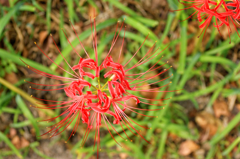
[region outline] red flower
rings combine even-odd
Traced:
[[[233,25],[237,33],[238,33],[236,24],[235,23],[239,24],[240,8],[240,4],[239,0],[230,0],[232,1],[218,0],[215,1],[211,0],[185,0],[181,1],[179,0],[179,2],[185,6],[186,6],[186,8],[177,10],[175,11],[186,10],[191,8],[195,9],[195,12],[189,16],[186,20],[190,18],[196,19],[200,22],[203,23],[199,26],[202,30],[203,29],[200,35],[204,32],[204,37],[206,32],[206,31],[214,17],[215,17],[215,23],[213,23],[213,26],[217,28],[221,35],[220,30],[219,28],[224,25],[227,26],[228,30],[229,37],[230,39],[230,34],[232,31],[230,25],[231,21]],[[231,43],[231,38],[230,41]]]
[[[45,91],[57,90],[64,89],[65,93],[70,99],[69,101],[62,101],[57,104],[43,104],[47,107],[38,107],[36,108],[51,109],[67,108],[60,115],[50,119],[42,120],[45,121],[53,121],[60,117],[64,118],[61,121],[51,126],[49,131],[42,135],[50,133],[52,137],[57,135],[64,131],[73,121],[76,117],[77,120],[70,136],[74,135],[80,122],[87,124],[87,129],[82,141],[82,146],[83,146],[91,129],[95,126],[95,135],[94,146],[97,141],[97,150],[99,150],[100,144],[100,127],[102,123],[105,123],[107,129],[114,140],[120,145],[115,139],[109,128],[111,127],[115,133],[125,140],[127,140],[121,135],[117,131],[111,123],[110,117],[111,115],[114,119],[112,123],[120,126],[127,138],[131,141],[130,136],[125,131],[124,126],[134,135],[138,135],[146,141],[148,142],[135,127],[150,128],[142,126],[130,118],[124,111],[128,110],[143,116],[152,117],[157,117],[155,116],[148,116],[138,112],[135,110],[148,111],[155,111],[161,109],[145,109],[133,107],[128,105],[127,102],[130,99],[134,99],[137,104],[141,103],[153,106],[163,106],[159,105],[151,104],[152,101],[161,101],[164,99],[149,99],[134,95],[136,91],[151,92],[161,92],[158,87],[147,89],[143,89],[147,86],[150,86],[169,78],[170,76],[164,79],[156,81],[154,78],[166,72],[169,69],[165,69],[154,76],[148,76],[151,72],[156,71],[165,65],[158,66],[158,62],[162,59],[161,55],[162,51],[157,50],[153,52],[154,44],[149,50],[138,62],[128,68],[127,67],[138,52],[141,47],[133,54],[132,58],[130,58],[124,66],[118,62],[121,60],[114,61],[110,54],[112,49],[118,38],[119,34],[115,34],[110,50],[106,57],[101,64],[98,64],[97,42],[96,31],[96,24],[94,19],[94,32],[92,33],[94,50],[96,60],[90,59],[88,53],[85,51],[87,57],[85,59],[79,55],[80,59],[79,63],[72,67],[68,64],[71,69],[74,73],[67,72],[74,77],[72,78],[68,78],[49,74],[36,69],[26,64],[32,71],[47,77],[63,81],[69,81],[66,83],[55,85],[38,84],[30,82],[28,83],[44,86],[65,86],[57,89],[48,89]],[[138,73],[128,73],[137,67],[145,64],[149,61],[158,58],[157,62],[148,70]],[[107,79],[105,84],[101,84],[101,80],[100,75],[106,68],[110,68],[110,70],[102,76]],[[98,84],[96,87],[90,82],[96,79]],[[84,67],[94,71],[95,73],[86,72]],[[86,81],[85,78],[86,76],[92,79],[91,81]],[[154,81],[154,82],[147,84],[141,84],[150,81]],[[119,54],[119,58],[121,57],[122,47]],[[39,48],[43,53],[45,55],[53,62],[43,51]],[[61,66],[57,65],[61,69],[65,71]],[[119,32],[121,31],[123,24],[122,24]],[[50,102],[60,102],[51,100]],[[79,41],[81,45],[83,44]]]

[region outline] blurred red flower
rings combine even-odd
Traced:
[[[220,27],[224,25],[227,26],[228,30],[229,38],[230,38],[230,33],[232,32],[230,25],[230,23],[232,23],[234,28],[238,34],[236,25],[239,24],[240,8],[240,1],[238,0],[183,0],[178,2],[182,4],[187,7],[186,8],[177,10],[176,11],[186,10],[191,8],[195,10],[186,20],[192,18],[192,19],[196,19],[200,22],[201,22],[200,28],[203,29],[201,33],[198,37],[204,32],[203,38],[204,37],[207,29],[212,21],[213,21],[213,26],[217,28],[220,34],[221,34],[220,29]],[[231,39],[230,39],[230,43],[231,43]]]
[[[63,81],[63,84],[52,85],[42,84],[38,84],[27,81],[28,83],[43,86],[64,86],[56,89],[41,89],[30,87],[33,89],[49,91],[59,90],[63,89],[65,93],[71,100],[67,101],[58,101],[39,99],[41,100],[55,103],[57,104],[44,104],[45,107],[34,107],[45,109],[56,109],[67,108],[61,114],[53,118],[44,120],[42,121],[53,121],[62,116],[63,119],[50,127],[50,130],[43,135],[50,133],[52,137],[57,135],[66,130],[73,121],[77,119],[71,134],[68,139],[76,133],[80,121],[87,124],[87,129],[82,141],[81,147],[83,146],[91,129],[95,129],[94,146],[97,141],[97,153],[100,148],[100,126],[104,123],[113,139],[121,146],[115,139],[113,134],[111,133],[110,128],[123,139],[126,140],[123,136],[119,134],[112,124],[119,125],[126,136],[131,141],[132,141],[124,129],[125,126],[132,134],[141,136],[146,142],[148,142],[135,127],[137,126],[148,129],[148,127],[140,125],[129,117],[125,112],[125,110],[129,110],[140,115],[150,117],[158,117],[156,116],[149,116],[138,112],[135,110],[146,111],[154,111],[163,109],[162,105],[150,103],[153,101],[161,101],[166,99],[150,99],[137,96],[135,92],[163,92],[158,89],[171,84],[169,83],[160,87],[150,87],[172,76],[159,80],[153,79],[168,71],[169,69],[163,69],[165,64],[157,65],[162,58],[161,52],[158,47],[154,52],[155,43],[139,61],[132,65],[132,60],[137,54],[147,38],[144,41],[140,47],[124,65],[119,63],[123,48],[124,39],[123,37],[122,46],[119,52],[119,57],[115,62],[111,56],[111,51],[116,42],[123,27],[123,22],[118,33],[116,28],[116,31],[111,46],[107,55],[101,64],[98,64],[97,39],[96,23],[94,18],[94,27],[91,26],[95,59],[91,59],[89,55],[84,48],[80,40],[79,41],[85,52],[85,57],[82,57],[75,51],[80,58],[79,63],[71,68],[66,59],[62,56],[72,71],[73,73],[67,71],[52,60],[37,46],[42,52],[46,56],[61,69],[72,75],[72,78],[58,76],[46,73],[30,66],[24,62],[31,70],[43,76],[58,80]],[[142,103],[146,105],[156,106],[160,106],[160,109],[145,109],[129,106],[126,102],[130,99],[134,99],[138,105],[138,103]],[[133,70],[140,66],[146,64],[153,59],[157,59],[155,63],[148,70],[144,70],[138,73]],[[153,75],[150,73],[162,69],[159,73]],[[105,80],[105,85],[100,82]],[[105,73],[101,78],[101,76],[105,69]],[[115,119],[111,122],[111,116]],[[150,89],[145,89],[147,85]],[[126,28],[123,34],[125,35]],[[88,68],[87,71],[83,68]],[[60,51],[58,52],[62,55]],[[127,66],[131,64],[128,68]]]

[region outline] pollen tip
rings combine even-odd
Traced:
[[[32,107],[32,105],[29,106]]]
[[[28,87],[31,88],[31,86]]]
[[[36,44],[36,42],[33,43]]]
[[[125,18],[124,19],[125,21]]]
[[[169,98],[172,99],[172,97]]]
[[[169,62],[168,60],[167,63]]]
[[[128,141],[127,138],[126,141]]]
[[[52,34],[49,35],[52,36]]]
[[[172,83],[172,81],[169,82]]]
[[[29,97],[34,97],[32,95]]]
[[[67,141],[64,142],[67,143]]]
[[[172,67],[171,65],[170,67]]]
[[[30,67],[28,66],[27,66],[28,68]]]
[[[156,40],[155,42],[157,42]]]
[[[23,81],[26,82],[26,80]]]
[[[132,140],[131,141],[132,143]]]
[[[74,134],[73,135],[74,137]]]
[[[100,150],[101,152],[101,149]]]

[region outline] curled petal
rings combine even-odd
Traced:
[[[89,126],[89,117],[90,115],[89,110],[82,110],[82,123],[87,123]]]
[[[84,71],[83,68],[84,67],[89,68],[96,71],[96,73],[98,68],[96,62],[92,59],[86,59],[80,58],[79,63],[76,65],[72,67],[74,71],[75,70],[78,69],[81,76],[87,76],[93,79],[96,77],[92,74]]]
[[[118,70],[114,70],[107,72],[104,76],[105,78],[109,76],[114,74],[115,76],[113,79],[113,81],[116,81],[118,79],[121,81],[125,80],[124,79],[124,74],[122,74],[122,72]]]
[[[109,98],[106,93],[102,92],[99,90],[98,91],[98,96],[99,102],[95,103],[89,103],[88,107],[89,105],[95,112],[100,113],[105,113],[109,110],[111,103],[110,99]],[[103,102],[103,106],[102,104]]]
[[[67,96],[73,98],[78,94],[78,95],[82,95],[82,91],[85,86],[88,86],[90,89],[91,85],[89,82],[88,82],[84,80],[79,79],[78,81],[74,81],[66,88],[64,90]]]
[[[116,98],[116,94],[114,89],[113,86],[113,82],[112,81],[108,81],[108,85],[109,91],[112,97],[112,98]]]
[[[105,68],[110,67],[117,70],[121,70],[121,71],[124,77],[125,75],[125,71],[122,65],[117,63],[113,62],[113,60],[111,56],[110,56],[106,58],[103,63],[103,67]]]

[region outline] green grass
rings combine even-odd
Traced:
[[[0,141],[4,141],[4,144],[5,142],[8,146],[9,147],[11,148],[15,155],[16,155],[20,158],[23,158],[21,154],[18,150],[11,142],[8,138],[4,133],[0,132]]]
[[[156,48],[160,47],[159,51],[164,50],[161,54],[136,70],[142,72],[147,70],[158,61],[161,56],[164,58],[158,64],[163,64],[167,61],[171,62],[163,66],[168,69],[171,65],[173,66],[169,71],[169,75],[174,74],[168,80],[157,84],[159,86],[172,82],[167,90],[179,90],[179,91],[167,93],[165,98],[173,97],[163,103],[166,104],[165,109],[153,112],[147,112],[147,115],[156,115],[160,117],[156,118],[147,118],[141,119],[131,114],[130,116],[141,125],[145,125],[152,128],[144,132],[146,139],[150,140],[152,144],[148,144],[138,136],[136,138],[128,129],[126,133],[135,140],[132,142],[124,140],[113,131],[112,133],[117,141],[127,145],[127,150],[118,146],[118,151],[110,148],[116,145],[110,134],[108,134],[101,138],[101,143],[102,151],[107,152],[108,156],[113,156],[114,154],[125,153],[134,158],[142,159],[161,158],[166,154],[170,154],[179,158],[178,150],[179,144],[174,150],[169,145],[168,136],[170,133],[176,135],[183,140],[187,139],[197,141],[199,140],[200,130],[197,129],[193,132],[188,126],[190,120],[185,112],[182,101],[187,101],[192,103],[197,111],[200,111],[198,100],[196,98],[204,96],[210,97],[207,106],[211,110],[214,102],[220,96],[226,98],[235,95],[237,96],[237,102],[240,102],[239,98],[240,91],[239,86],[240,72],[240,63],[234,62],[227,56],[231,49],[238,45],[240,39],[236,33],[231,34],[232,43],[229,45],[229,39],[222,41],[218,39],[217,44],[215,43],[218,33],[216,29],[213,29],[210,34],[210,39],[201,53],[202,40],[194,38],[197,35],[188,35],[188,29],[189,21],[180,21],[190,16],[185,12],[170,12],[162,25],[158,20],[143,16],[142,12],[136,7],[137,12],[130,7],[123,4],[117,0],[104,0],[103,3],[107,6],[110,12],[121,13],[120,17],[113,17],[105,20],[98,23],[96,28],[99,33],[98,40],[98,52],[100,56],[108,50],[115,33],[109,33],[108,29],[114,30],[117,21],[123,21],[128,28],[124,36],[124,29],[119,33],[120,38],[125,37],[126,47],[124,63],[130,59],[132,54],[139,48],[144,40],[148,36],[138,55],[138,58],[145,55],[149,48],[156,42]],[[0,142],[4,142],[10,150],[2,152],[0,149],[0,158],[11,155],[15,155],[22,159],[29,154],[29,150],[42,158],[50,158],[38,149],[41,139],[37,136],[41,135],[40,130],[46,131],[46,126],[49,126],[55,122],[48,123],[36,122],[42,118],[35,119],[30,109],[26,104],[30,99],[26,97],[28,94],[19,88],[24,83],[22,78],[18,83],[14,85],[5,82],[2,79],[6,73],[14,72],[19,73],[16,67],[27,66],[20,60],[22,60],[32,67],[51,74],[59,75],[56,71],[59,65],[64,63],[63,68],[70,71],[67,64],[64,61],[63,56],[70,64],[73,49],[69,44],[61,29],[67,24],[69,19],[73,24],[81,24],[79,17],[79,13],[86,14],[89,5],[92,5],[100,15],[102,10],[96,7],[99,5],[93,1],[88,1],[84,4],[80,4],[75,0],[65,0],[65,8],[59,9],[59,22],[58,26],[53,26],[53,20],[51,16],[53,8],[51,7],[53,0],[49,0],[44,7],[35,0],[33,0],[27,4],[25,0],[20,3],[16,1],[11,1],[10,7],[0,7],[0,17],[0,40],[3,40],[6,49],[0,48],[0,90],[2,91],[0,95],[0,115],[4,113],[9,114],[13,117],[13,121],[4,132],[0,132]],[[59,39],[53,39],[60,42],[58,44],[62,54],[60,54],[53,60],[57,65],[53,63],[48,67],[29,59],[22,57],[22,53],[15,50],[16,48],[5,36],[9,25],[14,22],[20,27],[22,22],[17,18],[25,13],[32,14],[43,19],[37,22],[43,25],[50,35],[52,28],[57,27]],[[215,136],[207,141],[213,148],[207,152],[206,158],[212,158],[216,155],[221,155],[228,156],[240,142],[239,138],[235,139],[233,143],[223,145],[228,141],[224,138],[237,126],[240,121],[240,114],[236,114],[226,126],[223,130],[219,130]],[[12,144],[7,135],[10,128],[14,128],[21,132],[26,127],[33,128],[38,141],[33,142],[27,147],[19,150]],[[80,157],[86,152],[85,158],[91,158],[96,152],[96,148],[85,146],[80,148],[81,140],[74,145],[70,141],[66,146],[71,148],[71,152],[74,157]],[[91,27],[82,31],[78,36],[81,41],[89,41],[91,38]],[[186,84],[192,80],[198,81],[198,88],[193,91],[186,90]],[[167,44],[163,44],[164,39],[173,37],[173,25],[181,33]],[[167,0],[172,10],[181,7],[176,0]],[[224,76],[220,78],[216,78],[216,71],[217,67],[221,67],[225,72]],[[191,54],[187,54],[189,41],[196,44]],[[50,141],[54,144],[56,142],[61,142],[68,137],[66,133],[59,138]],[[158,24],[165,28],[157,36],[154,31]],[[81,46],[77,37],[71,41],[72,47]],[[226,85],[232,83],[237,83],[239,88],[226,88]],[[60,115],[60,111],[44,112],[53,116]],[[205,74],[209,74],[209,81],[207,85],[206,84]],[[118,126],[114,126],[124,137],[125,135]],[[138,59],[133,59],[128,65],[133,65]],[[15,107],[10,107],[11,101],[16,101]],[[95,132],[90,132],[89,138],[94,138]],[[86,50],[92,53],[93,49],[86,46]],[[157,95],[159,99],[165,94],[162,92]],[[24,120],[19,122],[19,116],[24,116]],[[164,91],[168,88],[164,87],[159,90]],[[69,77],[68,73],[62,76]],[[148,107],[155,109],[152,105]],[[140,95],[136,91],[135,95]],[[83,54],[82,50],[79,54]],[[74,62],[77,63],[79,59]]]
[[[3,34],[3,30],[9,21],[12,16],[16,14],[15,13],[19,10],[20,5],[21,7],[22,5],[20,2],[19,4],[12,8],[11,9],[8,13],[0,18],[0,24],[1,22],[0,31],[0,38]]]
[[[16,101],[18,105],[18,106],[21,110],[26,118],[30,120],[32,124],[33,128],[34,127],[36,135],[37,135],[37,139],[40,139],[40,131],[38,126],[37,121],[32,115],[31,112],[22,99],[18,94],[16,97]]]

